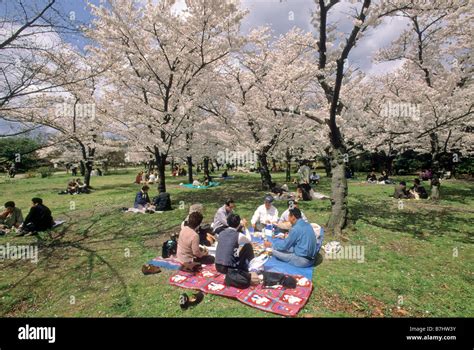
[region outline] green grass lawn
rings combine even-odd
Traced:
[[[125,173],[92,179],[93,194],[73,196],[56,194],[65,188],[68,176],[56,174],[50,178],[0,179],[0,204],[13,199],[26,215],[32,197],[41,196],[56,218],[67,222],[50,234],[44,233],[37,237],[0,237],[0,245],[17,245],[34,244],[39,246],[39,260],[37,264],[23,260],[0,260],[0,315],[5,316],[25,316],[30,317],[62,316],[83,317],[91,316],[198,317],[276,317],[230,299],[209,295],[195,308],[183,312],[177,303],[182,289],[170,286],[167,282],[172,272],[166,271],[156,275],[144,276],[140,268],[147,260],[161,254],[161,245],[171,232],[177,231],[191,204],[201,201],[205,206],[205,222],[210,222],[216,210],[227,197],[231,196],[237,200],[237,214],[249,218],[265,194],[259,190],[259,176],[255,174],[234,174],[236,178],[219,187],[206,190],[189,190],[178,187],[186,178],[167,179],[175,211],[150,215],[122,213],[120,208],[132,205],[138,185],[132,184],[136,171]],[[408,201],[400,211],[397,200],[388,197],[393,193],[393,186],[369,185],[353,180],[349,184],[350,224],[343,245],[364,246],[364,262],[325,259],[314,271],[314,291],[308,303],[300,313],[300,317],[399,316],[430,317],[474,316],[474,229],[474,183],[453,180],[443,182],[441,189],[442,200],[436,203],[428,201]],[[301,202],[300,207],[312,222],[325,224],[330,214],[329,201]],[[330,182],[324,177],[317,191],[329,194]],[[275,174],[277,183],[283,183],[284,174]],[[275,202],[280,212],[285,209],[285,202]]]

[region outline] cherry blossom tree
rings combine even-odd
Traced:
[[[263,27],[252,31],[248,34],[244,48],[238,53],[229,59],[222,76],[223,81],[222,90],[226,92],[225,101],[204,109],[212,114],[222,117],[222,122],[232,130],[239,143],[247,153],[255,152],[259,163],[262,182],[262,187],[267,190],[272,187],[272,179],[268,163],[268,157],[278,147],[288,149],[288,142],[292,142],[296,136],[302,138],[303,134],[308,128],[308,120],[302,117],[300,113],[291,113],[304,109],[310,108],[310,97],[313,93],[311,86],[311,71],[317,68],[311,63],[310,58],[315,42],[311,35],[298,29],[294,29],[278,38],[273,38],[269,28]],[[218,109],[224,107],[224,111]]]
[[[92,6],[92,11],[95,16],[94,24],[88,35],[97,44],[93,49],[98,62],[115,62],[106,75],[107,82],[113,87],[107,97],[111,107],[117,108],[121,111],[115,117],[117,122],[127,130],[126,135],[132,142],[139,143],[154,157],[158,168],[160,183],[159,188],[160,192],[166,191],[165,178],[165,167],[166,161],[177,139],[184,137],[183,127],[190,117],[190,113],[199,103],[209,73],[238,46],[237,35],[240,21],[245,14],[234,2],[221,1],[185,0],[186,9],[179,13],[175,8],[176,1],[172,0],[146,3],[139,1],[118,0],[107,2],[107,6]]]
[[[100,108],[102,101],[97,93],[100,71],[90,64],[88,57],[81,54],[68,45],[64,45],[61,50],[55,53],[47,66],[42,67],[41,74],[48,77],[48,81],[55,87],[34,94],[23,100],[24,107],[11,112],[15,120],[34,125],[40,125],[53,131],[49,138],[49,146],[61,144],[66,148],[76,147],[81,156],[81,163],[85,170],[84,183],[90,187],[90,177],[98,144],[105,140],[106,122],[106,117],[102,115],[104,108]]]
[[[465,25],[473,20],[474,15],[469,1],[434,1],[427,3],[420,3],[409,9],[405,9],[395,14],[408,21],[408,28],[388,47],[381,50],[377,56],[377,61],[387,61],[402,60],[403,64],[392,76],[388,77],[384,97],[385,104],[381,105],[383,112],[394,118],[407,117],[411,118],[413,122],[409,127],[402,128],[398,125],[397,139],[400,145],[431,154],[433,170],[438,171],[441,156],[454,151],[468,152],[472,141],[473,113],[473,100],[472,35]],[[411,104],[411,116],[406,116],[406,104]]]
[[[38,125],[23,124],[14,118],[15,112],[23,107],[27,99],[33,95],[59,86],[53,84],[49,77],[44,74],[44,68],[51,64],[51,55],[63,45],[60,35],[69,34],[79,34],[79,26],[75,26],[71,19],[62,12],[60,7],[55,0],[28,2],[21,0],[11,0],[2,4],[1,9],[2,13],[0,21],[0,117],[14,125],[20,124],[21,130],[16,129],[13,133],[0,135],[0,137],[16,136],[37,129]],[[72,83],[68,81],[61,84],[67,84]]]

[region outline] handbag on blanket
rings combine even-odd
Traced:
[[[295,278],[291,276],[288,275],[288,276],[281,273],[271,272],[263,272],[263,286],[265,287],[269,287],[277,285],[281,285],[285,288],[287,288],[291,289],[296,288],[297,282]]]
[[[245,289],[249,287],[251,283],[251,274],[245,271],[236,269],[228,269],[225,279],[225,285],[241,289]]]

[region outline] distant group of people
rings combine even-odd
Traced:
[[[64,166],[66,167],[66,172],[68,175],[70,170],[73,177],[75,177],[78,175],[78,171],[79,169],[78,165],[72,163],[68,163]],[[103,173],[101,169],[97,167],[97,168],[92,169],[91,174],[91,176],[103,176]]]
[[[60,194],[68,194],[72,195],[81,194],[89,194],[90,190],[86,184],[79,178],[75,179],[73,179],[68,182],[67,188],[66,190],[59,193]]]
[[[425,188],[421,184],[420,179],[414,179],[414,183],[412,187],[408,189],[405,181],[401,181],[395,188],[394,194],[394,198],[401,199],[428,199],[428,194]]]
[[[32,205],[27,216],[24,220],[21,209],[17,207],[13,201],[9,201],[4,204],[5,209],[0,214],[0,234],[4,234],[11,231],[13,229],[18,231],[18,236],[28,235],[32,235],[38,232],[50,229],[54,226],[54,222],[51,211],[48,207],[43,204],[43,200],[36,197],[32,199]]]
[[[366,181],[371,184],[392,184],[395,182],[394,181],[390,179],[387,172],[386,171],[382,171],[381,174],[381,176],[377,177],[375,170],[372,170],[367,176]]]
[[[171,176],[175,177],[180,176],[186,176],[187,174],[186,168],[175,165],[172,169]]]
[[[147,172],[141,171],[136,175],[134,183],[139,184],[154,184],[159,182],[158,172],[155,170],[150,172],[146,171]]]

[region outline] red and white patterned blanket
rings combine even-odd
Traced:
[[[232,287],[227,287],[224,283],[225,275],[216,271],[214,265],[203,265],[202,271],[195,273],[191,273],[180,271],[170,278],[169,283],[176,286],[189,289],[201,290],[203,292],[237,299],[243,303],[261,310],[285,316],[295,316],[304,306],[308,300],[311,294],[313,286],[310,280],[302,276],[293,276],[297,281],[297,286],[295,289],[273,288],[264,288],[261,284],[257,286],[253,286],[246,289],[239,289]]]

